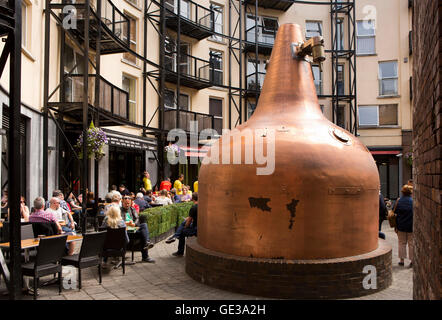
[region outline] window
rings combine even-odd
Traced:
[[[384,96],[397,95],[398,93],[398,66],[397,61],[392,61],[388,62],[379,62],[379,91],[380,96]]]
[[[83,75],[84,73],[84,59],[82,55],[77,52],[71,47],[66,44],[65,46],[64,65],[64,74]],[[65,83],[64,98],[66,102],[81,102],[83,95],[83,78],[78,76],[65,76]]]
[[[176,109],[176,94],[173,90],[166,89],[165,92],[165,107],[168,109]],[[189,110],[189,100],[190,100],[188,95],[183,93],[180,93],[180,100],[179,102],[180,106],[180,110]]]
[[[336,120],[336,124],[342,128],[344,129],[346,128],[345,123],[345,106],[343,105],[338,105],[337,109]]]
[[[136,109],[136,79],[123,75],[122,81],[123,83],[123,90],[127,91],[129,94],[129,120],[133,122],[137,121],[136,120],[136,115],[135,117]]]
[[[337,26],[336,33],[337,31],[336,38],[336,50],[344,50],[344,23],[343,19],[337,19]]]
[[[222,134],[223,123],[223,119],[222,115],[223,113],[223,109],[222,111],[223,104],[221,99],[211,98],[209,100],[209,114],[213,116],[214,116],[214,128],[218,134]]]
[[[366,20],[364,21],[357,21],[357,54],[361,55],[368,54],[376,54],[375,41],[375,24],[373,20]]]
[[[256,103],[254,103],[248,102],[247,107],[247,119],[249,119],[253,114],[256,108]]]
[[[318,36],[322,36],[322,22],[320,21],[306,21],[306,36],[307,40],[313,37]]]
[[[248,59],[247,64],[247,86],[248,90],[261,90],[261,88],[263,84],[266,72],[266,61],[262,60]],[[258,73],[258,81],[256,84],[256,73]]]
[[[274,42],[278,28],[278,22],[276,18],[263,17],[262,20],[262,34],[263,42],[267,44],[274,44]]]
[[[344,76],[344,66],[342,65],[338,65],[337,80],[337,85],[338,95],[342,95],[341,96],[345,95],[345,91]]]
[[[210,51],[210,78],[211,82],[215,85],[223,85],[223,60],[222,53],[220,52],[214,51]]]
[[[318,65],[312,65],[312,69],[314,81],[316,89],[317,95],[322,95],[322,73],[321,73]]]
[[[214,14],[214,20],[213,22],[214,26],[214,30],[216,33],[223,34],[223,7],[219,5],[215,4],[211,4],[211,10],[213,10]],[[213,35],[212,34],[211,39],[217,41],[223,41],[223,37],[218,35]]]
[[[359,126],[383,126],[398,125],[398,104],[393,104],[391,105],[369,106],[359,106]]]
[[[190,5],[189,1],[183,0],[181,0],[179,6],[180,4],[180,15],[185,18],[190,18]],[[165,7],[176,14],[178,14],[178,0],[165,0]]]
[[[130,40],[130,49],[134,51],[135,53],[137,50],[137,21],[136,19],[129,16],[128,15],[129,20],[130,30],[130,36],[129,34]],[[136,64],[136,57],[133,55],[129,53],[124,53],[123,55],[123,59],[128,61],[134,64]],[[123,40],[126,41],[127,30],[123,30]],[[123,24],[124,28],[123,29],[127,28],[127,24]]]

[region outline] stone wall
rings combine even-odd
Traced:
[[[413,283],[414,291],[414,299],[441,299],[442,278],[441,181],[440,177],[441,169],[441,89],[440,85],[442,60],[442,20],[442,0],[414,0],[413,18],[413,53],[414,57],[413,76],[413,137],[414,165],[413,171],[415,187],[414,192],[414,236],[415,250]]]

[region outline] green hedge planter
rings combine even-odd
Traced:
[[[158,237],[181,224],[183,219],[187,217],[190,209],[193,205],[193,202],[187,202],[185,203],[180,203],[164,206],[151,208],[147,209],[139,214],[147,217],[147,222],[150,235],[151,238]]]

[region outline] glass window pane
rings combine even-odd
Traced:
[[[359,109],[359,125],[378,125],[378,107],[376,106],[360,106]]]
[[[306,24],[306,37],[309,38],[316,36],[322,36],[322,22],[318,21],[307,21]]]
[[[357,24],[357,35],[360,36],[370,36],[375,35],[375,25],[374,20],[367,20],[365,21],[358,21]]]
[[[221,117],[222,117],[222,101],[223,100],[210,98],[209,101],[209,114],[214,116]]]
[[[175,108],[175,103],[174,98],[175,100],[175,95],[173,91],[169,90],[165,90],[164,97],[164,101],[165,106],[171,108]]]
[[[375,52],[375,37],[358,37],[357,40],[357,54],[374,54]]]
[[[396,61],[393,61],[389,62],[380,62],[379,65],[379,75],[381,79],[386,78],[393,78],[398,76],[397,63]]]
[[[180,109],[185,110],[189,110],[189,96],[185,94],[180,94],[180,102],[179,100]]]
[[[398,106],[397,104],[394,104],[390,105],[380,105],[379,108],[379,125],[397,125],[398,123]]]
[[[385,80],[381,80],[381,84],[380,93],[381,96],[386,95],[397,95],[398,91],[397,86],[398,82],[397,79],[383,79]]]
[[[337,109],[337,113],[336,124],[342,128],[346,129],[345,128],[345,106],[341,105],[339,105]]]

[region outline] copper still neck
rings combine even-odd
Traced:
[[[304,40],[300,26],[295,24],[284,24],[279,29],[275,41],[271,56],[270,62],[267,67],[266,78],[257,107],[249,122],[260,121],[267,118],[271,115],[273,120],[280,124],[294,124],[295,120],[310,119],[322,119],[323,115],[320,109],[310,63],[301,58],[295,58],[292,53],[292,44],[303,42]]]

